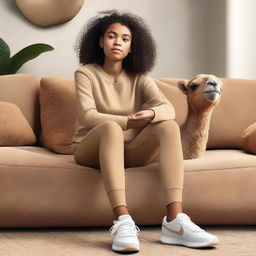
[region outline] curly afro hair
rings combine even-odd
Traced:
[[[133,74],[144,74],[150,71],[154,66],[156,58],[156,44],[149,29],[143,19],[140,17],[128,12],[119,14],[117,10],[100,11],[98,15],[90,19],[83,29],[80,37],[75,49],[79,58],[80,64],[92,64],[96,63],[102,66],[104,63],[104,52],[99,43],[100,36],[104,35],[109,26],[114,23],[119,23],[129,28],[132,34],[131,48],[132,50],[123,60],[122,66],[127,71]]]

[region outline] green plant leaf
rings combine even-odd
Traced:
[[[9,74],[13,74],[17,72],[22,65],[28,61],[33,59],[40,55],[40,54],[44,52],[51,51],[54,49],[52,46],[46,44],[38,43],[39,44],[34,44],[26,47],[21,50],[13,56],[11,57],[10,62],[9,70]]]
[[[6,43],[1,37],[0,39],[0,75],[3,75],[8,74],[9,65],[10,61],[10,51],[9,47]]]

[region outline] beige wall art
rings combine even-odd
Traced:
[[[83,7],[84,0],[16,0],[16,4],[24,16],[32,22],[37,25],[44,27],[66,22],[72,19],[79,11]]]

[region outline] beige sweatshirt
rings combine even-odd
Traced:
[[[115,81],[99,64],[87,64],[77,69],[74,74],[76,94],[77,112],[76,127],[71,146],[74,148],[77,143],[81,142],[88,131],[99,124],[107,120],[112,120],[118,123],[121,127],[124,133],[124,143],[131,141],[139,133],[141,129],[127,129],[128,116],[129,116],[141,110],[150,109],[154,110],[155,114],[154,118],[149,123],[154,123],[175,118],[175,111],[173,106],[159,89],[154,80],[147,75],[130,75],[123,69]]]

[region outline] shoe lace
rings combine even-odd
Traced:
[[[190,217],[189,216],[185,216],[180,220],[180,224],[193,231],[197,232],[204,231],[204,230],[199,227],[199,226],[192,222]]]
[[[131,220],[124,220],[120,221],[114,221],[115,224],[109,229],[109,233],[110,231],[112,236],[118,229],[120,237],[121,236],[132,236],[137,235],[140,230],[138,226],[136,226],[134,222],[131,222]],[[119,227],[123,227],[121,228],[119,230]]]

